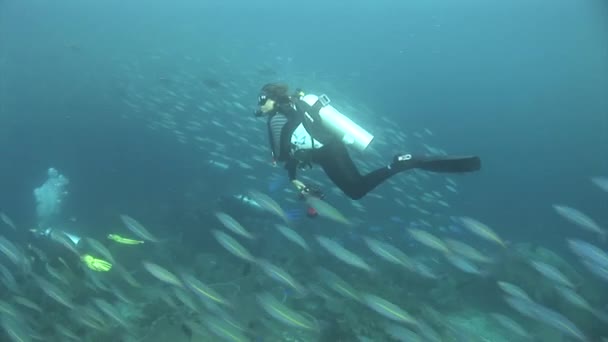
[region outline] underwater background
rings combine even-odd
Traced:
[[[2,339],[69,341],[71,332],[81,340],[268,341],[605,341],[608,334],[608,241],[608,3],[599,0],[421,1],[32,1],[0,1],[0,210],[6,219],[0,222],[0,262],[3,266]],[[414,171],[396,176],[359,201],[352,201],[333,185],[318,166],[298,175],[326,192],[325,201],[350,221],[346,225],[326,217],[307,218],[307,203],[299,200],[282,167],[272,167],[265,120],[253,118],[260,87],[269,82],[283,82],[311,93],[329,95],[334,106],[376,136],[368,151],[350,153],[364,173],[388,164],[395,153],[476,154],[483,160],[480,172],[451,176]],[[49,167],[69,179],[52,227],[100,241],[140,284],[132,287],[113,271],[94,273],[75,260],[82,273],[61,265],[52,266],[63,272],[56,278],[32,265],[45,259],[31,256],[29,230],[42,228],[34,190],[50,179]],[[464,272],[438,241],[412,236],[410,229],[426,231],[441,241],[456,240],[469,244],[493,261]],[[223,200],[253,191],[272,197],[289,217],[243,211]],[[422,278],[413,266],[393,265],[368,247],[370,239],[387,243],[437,272]],[[230,232],[257,259],[264,259],[291,275],[305,290],[272,271],[225,246],[217,230]],[[187,286],[183,274],[193,275],[232,303],[221,310]],[[330,238],[367,262],[375,272],[361,270],[323,246],[319,237]],[[105,237],[112,233],[133,237],[142,226],[159,241],[133,246],[115,243]],[[533,298],[510,306],[497,282],[517,284]],[[256,237],[242,240],[217,219],[216,212],[226,212]],[[307,242],[308,250],[291,244],[274,226],[283,223]],[[501,238],[489,242],[463,221],[470,216]],[[99,310],[94,319],[98,330],[70,315],[77,310]],[[156,264],[178,275],[178,286],[141,264]],[[344,282],[360,293],[355,300],[333,289]],[[31,300],[46,313],[21,307],[14,296]],[[526,335],[495,317],[497,313],[524,327]],[[554,289],[564,276],[573,285],[565,292]],[[596,249],[575,249],[573,241],[591,243]],[[340,276],[342,281],[318,271],[320,267]],[[374,294],[397,306],[402,312],[377,299]],[[114,297],[115,290],[125,294],[129,301]],[[88,248],[78,245],[78,257]],[[139,223],[125,223],[125,215]],[[571,299],[580,294],[586,303]]]

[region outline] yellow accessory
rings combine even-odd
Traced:
[[[109,239],[114,241],[118,243],[129,245],[133,245],[142,244],[145,242],[140,240],[135,240],[122,237],[116,234],[110,234],[106,237]]]
[[[101,272],[105,272],[109,271],[112,267],[112,264],[104,260],[96,258],[90,255],[86,254],[82,256],[81,255],[81,260],[85,263],[87,267],[94,271]]]

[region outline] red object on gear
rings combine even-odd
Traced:
[[[314,208],[310,207],[307,210],[307,216],[313,218],[311,217],[315,217],[318,216],[318,212]]]

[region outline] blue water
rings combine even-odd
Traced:
[[[0,1],[0,208],[23,226],[36,226],[34,188],[45,182],[47,169],[53,166],[70,179],[69,194],[63,212],[77,218],[79,229],[91,235],[104,236],[108,228],[119,226],[118,214],[125,213],[152,223],[159,235],[186,234],[194,248],[216,243],[201,235],[200,223],[191,213],[213,204],[217,197],[249,187],[242,170],[219,171],[209,167],[210,151],[179,143],[170,130],[150,130],[147,126],[160,109],[146,95],[149,84],[190,85],[198,90],[192,103],[238,101],[247,107],[242,117],[251,115],[259,87],[268,82],[306,80],[311,83],[291,85],[337,93],[337,100],[354,99],[388,120],[377,124],[411,133],[427,128],[433,132],[431,144],[454,154],[478,154],[483,160],[483,170],[457,179],[460,192],[450,203],[452,212],[473,216],[489,224],[507,240],[541,243],[556,250],[565,250],[564,238],[574,234],[572,228],[550,208],[555,202],[581,209],[604,227],[608,226],[608,195],[590,182],[590,176],[608,176],[608,4],[604,0],[424,1],[335,1],[285,2],[271,1],[9,1]],[[391,205],[388,185],[373,191],[387,200],[369,204],[363,228],[380,234],[417,219]],[[265,132],[255,141],[241,142],[217,128],[208,138],[228,146],[226,156],[249,163],[253,144],[268,148]],[[282,169],[246,171],[262,180],[265,190],[278,194],[289,183],[281,179]],[[348,199],[336,192],[328,197],[337,208]],[[220,90],[203,86],[209,78],[228,85]],[[143,95],[138,113],[124,101],[135,102],[134,93]],[[211,113],[218,122],[224,117],[221,107]],[[459,235],[459,228],[445,222],[450,234]],[[398,230],[393,237],[400,240],[404,232]]]

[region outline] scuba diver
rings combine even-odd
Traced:
[[[407,170],[416,169],[445,173],[460,173],[476,171],[482,166],[478,156],[427,156],[404,153],[396,154],[391,163],[362,176],[349,155],[346,144],[362,151],[372,142],[373,136],[340,113],[329,104],[330,100],[326,95],[316,96],[311,94],[306,95],[299,89],[290,97],[287,84],[270,83],[263,86],[258,97],[258,110],[254,113],[256,117],[267,117],[268,136],[274,164],[284,162],[290,180],[302,196],[322,197],[322,191],[307,186],[296,178],[296,169],[311,168],[313,163],[320,165],[333,183],[352,199],[360,199],[384,181],[396,174]]]
[[[28,249],[32,252],[34,261],[41,264],[49,264],[53,265],[59,262],[72,266],[81,262],[91,270],[99,272],[107,272],[112,268],[112,264],[105,260],[93,256],[87,253],[81,253],[81,247],[83,239],[79,236],[57,228],[35,229],[28,230],[33,234],[34,238],[28,245]],[[78,266],[73,269],[79,270]]]

